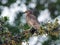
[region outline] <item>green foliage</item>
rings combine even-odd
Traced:
[[[0,1],[0,5],[7,6],[9,7],[12,3],[16,2],[16,0],[7,0],[9,1],[5,4],[2,4]]]
[[[18,33],[19,33],[19,31],[18,27],[12,26],[8,24],[4,26],[8,27],[6,28],[9,28],[9,31],[14,32],[11,34]]]
[[[2,37],[0,37],[1,39],[2,44],[4,44],[5,41],[6,41],[6,37],[8,39],[8,42],[11,42],[12,44],[16,45],[16,43],[21,42],[22,41],[25,40],[25,41],[28,41],[29,37],[33,35],[30,33],[30,30],[28,30],[30,27],[26,24],[20,27],[21,28],[23,27],[23,29],[24,31],[22,32],[19,31],[20,29],[18,28],[18,26],[12,26],[9,24],[8,23],[6,24],[7,21],[8,21],[8,18],[7,17],[2,17],[2,18],[0,18],[0,36],[2,36]],[[51,22],[50,23],[49,22],[45,26],[40,26],[40,30],[38,30],[38,33],[40,33],[40,34],[37,35],[46,34],[47,33],[50,37],[51,40],[46,41],[43,43],[43,45],[45,44],[46,45],[50,43],[51,40],[56,40],[59,39],[59,33],[60,33],[60,29],[58,29],[59,28],[58,19],[55,20],[55,22],[53,23]],[[4,23],[1,23],[1,22],[4,22]],[[44,27],[47,27],[47,28],[44,28]],[[51,27],[51,26],[53,26]],[[54,27],[52,28],[52,27]],[[56,29],[56,28],[58,28]],[[39,32],[39,31],[41,31]],[[43,32],[41,33],[41,32]],[[15,39],[15,38],[17,38]],[[17,42],[15,43],[15,42]],[[47,31],[47,32],[46,31]],[[13,43],[12,42],[13,42]],[[9,44],[10,44],[10,43]],[[20,44],[21,44],[21,43]]]
[[[22,13],[18,13],[14,22],[16,25],[17,26],[19,26],[21,22],[20,23],[20,19],[22,15]]]
[[[8,17],[6,15],[4,18],[5,23],[8,19]]]
[[[14,24],[15,22],[16,26],[11,26],[10,24],[6,23],[8,21],[9,17],[1,17],[0,20],[0,44],[4,43],[3,44],[6,42],[13,42],[16,41],[16,43],[13,44],[17,45],[21,45],[21,43],[19,44],[18,42],[22,42],[22,40],[26,40],[27,41],[31,35],[32,34],[28,31],[27,31],[30,27],[26,24],[22,26],[19,27],[20,23],[21,25],[20,19],[22,15],[22,13],[18,13],[20,14],[17,14],[17,19],[16,17]],[[43,28],[41,29],[43,31],[41,31],[44,35],[46,33],[50,36],[50,40],[45,41],[43,44],[44,45],[50,45],[50,43],[52,39],[53,41],[54,39],[54,41],[58,39],[59,39],[60,28],[59,30],[60,26],[58,23],[58,20],[55,20],[54,24],[53,22],[48,23],[50,22],[47,22],[47,24],[43,26],[40,26]],[[48,4],[47,8],[48,8],[51,14],[52,15],[50,15],[52,19],[53,19],[60,15],[60,7],[59,9],[60,5],[59,7],[60,3],[60,0],[56,0],[58,1],[55,3],[48,1],[50,0],[46,1],[45,2],[44,4],[40,4],[40,0],[36,0],[38,1],[35,3],[37,3],[35,8],[33,9],[38,11],[37,12],[37,13],[34,12],[36,16],[39,15],[39,11],[42,10],[46,9],[45,4],[49,3]],[[0,0],[0,6],[6,6],[11,7],[9,6],[15,2],[17,1],[15,0],[7,0],[9,1],[5,4],[2,4]],[[28,5],[31,1],[32,0],[26,0],[26,3],[25,3],[28,8],[29,8]],[[55,11],[58,11],[58,14],[56,16]],[[23,29],[23,32],[20,32],[20,29]],[[2,11],[0,8],[0,15]],[[9,41],[6,41],[6,37],[8,40]],[[41,35],[41,33],[39,31],[41,30],[38,31]],[[44,28],[45,27],[47,28]],[[17,36],[16,37],[16,35],[17,35]],[[15,39],[16,39],[16,40],[15,41]],[[12,40],[13,40],[14,41],[12,41]],[[8,44],[7,43],[7,45],[8,45]]]
[[[38,11],[42,9],[43,11],[44,7],[45,6],[38,4],[37,4],[36,8]]]
[[[10,44],[10,41],[13,45],[17,45],[16,43],[18,43],[18,45],[22,44],[20,43],[22,40],[26,40],[27,41],[29,39],[30,36],[30,33],[29,33],[25,31],[21,33],[19,31],[18,27],[15,26],[12,26],[8,24],[5,24],[6,21],[7,21],[7,17],[2,17],[2,18],[0,18],[0,37],[2,44],[3,45],[7,43],[7,44]],[[3,23],[1,23],[3,20],[4,24]],[[25,27],[27,26],[27,25]],[[17,42],[15,43],[15,42]],[[6,19],[6,20],[5,20]]]
[[[45,41],[42,45],[50,45],[49,42],[50,44],[51,40],[49,40]]]
[[[57,37],[52,35],[50,35],[52,40],[56,40],[60,38]]]
[[[24,28],[26,30],[30,28],[27,23],[26,25],[25,23]]]
[[[24,4],[28,5],[31,1],[32,0],[26,0],[26,3]]]

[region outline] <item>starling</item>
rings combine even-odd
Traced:
[[[40,28],[40,25],[36,17],[34,16],[32,11],[30,10],[26,11],[25,10],[26,15],[26,19],[27,23],[30,27],[32,27],[37,30],[41,29]]]

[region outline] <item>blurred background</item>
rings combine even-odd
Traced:
[[[10,19],[7,21],[7,24],[6,27],[8,27],[10,31],[13,32],[14,35],[21,32],[25,29],[25,30],[29,28],[26,23],[26,17],[25,17],[25,14],[22,14],[22,12],[24,12],[29,9],[32,10],[34,15],[37,17],[37,19],[42,24],[42,23],[46,23],[47,21],[54,21],[57,17],[59,21],[58,22],[60,24],[60,0],[0,0],[0,17],[4,17],[4,16],[7,16]],[[37,42],[37,39],[38,37],[32,37],[29,40],[30,45],[42,45],[43,42],[45,41],[45,38],[47,40],[49,38],[44,35],[43,36],[38,36],[42,38],[39,38],[41,40]],[[60,40],[53,41],[53,40],[49,43],[49,44],[46,44],[46,45],[49,45],[50,44],[50,45],[55,45],[56,44],[56,45],[60,45]],[[47,43],[50,41],[47,41]],[[24,44],[26,45],[25,43],[23,44],[24,45]],[[32,41],[33,43],[31,43]],[[35,44],[37,42],[37,44]],[[35,39],[33,40],[33,39]],[[46,42],[45,42],[46,43]],[[51,43],[51,44],[50,43]],[[45,44],[44,45],[45,45]]]

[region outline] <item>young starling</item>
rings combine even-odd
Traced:
[[[36,18],[33,14],[31,10],[27,10],[29,11],[25,11],[26,15],[26,19],[27,23],[30,27],[32,27],[37,30],[41,29],[40,28],[40,25]]]

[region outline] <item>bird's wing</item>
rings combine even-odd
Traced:
[[[31,15],[28,16],[31,18],[31,19],[36,20],[36,17],[35,16],[31,14]]]
[[[33,21],[37,23],[39,23],[37,19],[34,15],[31,14],[30,17],[31,21]]]
[[[34,28],[38,28],[36,29],[40,28],[40,24],[39,23],[34,15],[29,15],[29,17]]]

